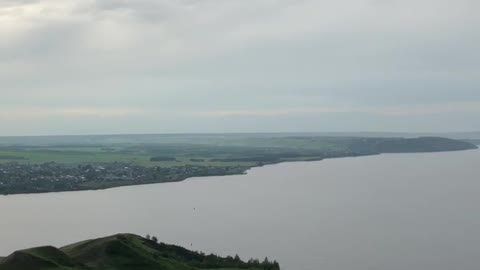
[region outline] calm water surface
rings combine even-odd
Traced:
[[[14,250],[39,245],[51,244],[59,246],[80,240],[122,232],[157,235],[161,241],[177,244],[197,250],[225,255],[239,254],[242,258],[267,256],[279,260],[284,269],[327,270],[406,270],[455,270],[480,269],[480,150],[459,152],[428,154],[401,154],[327,160],[319,162],[289,163],[252,169],[246,176],[195,178],[183,182],[118,188],[101,191],[72,192],[28,195],[0,196],[0,254],[6,255]]]

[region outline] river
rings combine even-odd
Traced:
[[[162,241],[209,253],[224,255],[239,255],[244,259],[267,256],[280,262],[282,269],[291,270],[403,270],[407,269],[436,270],[477,270],[480,264],[480,217],[478,210],[480,203],[480,150],[419,154],[391,154],[365,157],[332,159],[315,162],[286,163],[251,169],[247,175],[195,178],[180,182],[115,188],[107,190],[0,196],[0,254],[7,255],[16,249],[49,244],[59,246],[81,240],[123,232],[155,235]]]

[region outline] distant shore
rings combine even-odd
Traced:
[[[273,162],[260,162],[250,166],[239,166],[230,168],[225,174],[218,171],[208,174],[208,170],[198,174],[193,173],[188,175],[180,175],[176,178],[165,181],[165,179],[140,182],[106,182],[102,185],[86,187],[80,187],[68,189],[46,190],[32,190],[23,192],[7,193],[0,194],[6,196],[10,195],[31,194],[51,193],[58,192],[87,191],[92,190],[102,190],[120,187],[155,184],[178,182],[184,181],[193,178],[197,178],[219,176],[229,176],[246,174],[250,170],[256,168],[284,163],[297,162],[306,162],[321,161],[327,159],[374,156],[376,155],[387,154],[385,153],[368,153],[364,154],[353,154],[340,156],[340,155],[333,156],[327,157],[329,156],[314,158],[308,158],[293,160],[281,160]],[[478,146],[475,148],[460,150],[431,151],[425,152],[406,152],[409,153],[435,153],[450,152],[471,150],[478,149]],[[398,155],[402,153],[394,153]]]

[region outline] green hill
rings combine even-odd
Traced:
[[[377,153],[409,153],[432,152],[437,152],[454,151],[475,149],[479,148],[475,145],[468,142],[438,137],[421,137],[417,138],[366,138],[354,140],[349,144],[349,149],[356,152],[366,152],[371,151]]]
[[[0,260],[0,270],[128,270],[134,269],[139,270],[185,270],[216,269],[228,270],[253,269],[258,270],[262,269],[275,270],[280,269],[278,263],[265,261],[261,263],[257,260],[242,261],[237,257],[220,257],[212,254],[208,255],[188,250],[181,247],[159,243],[131,234],[119,234],[113,236],[80,242],[59,249],[51,246],[39,247],[15,252],[9,256]]]

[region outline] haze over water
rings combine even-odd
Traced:
[[[51,244],[59,246],[89,238],[103,236],[118,232],[156,235],[162,241],[209,253],[228,255],[238,254],[244,259],[267,256],[280,262],[283,269],[326,270],[354,269],[359,270],[387,269],[392,270],[419,269],[426,270],[477,269],[480,264],[480,216],[477,211],[480,200],[480,150],[458,152],[423,154],[396,154],[354,158],[331,159],[317,162],[287,163],[250,170],[247,175],[218,177],[196,178],[182,182],[117,188],[110,190],[23,195],[0,196],[0,255],[6,255],[15,250],[33,246]]]

